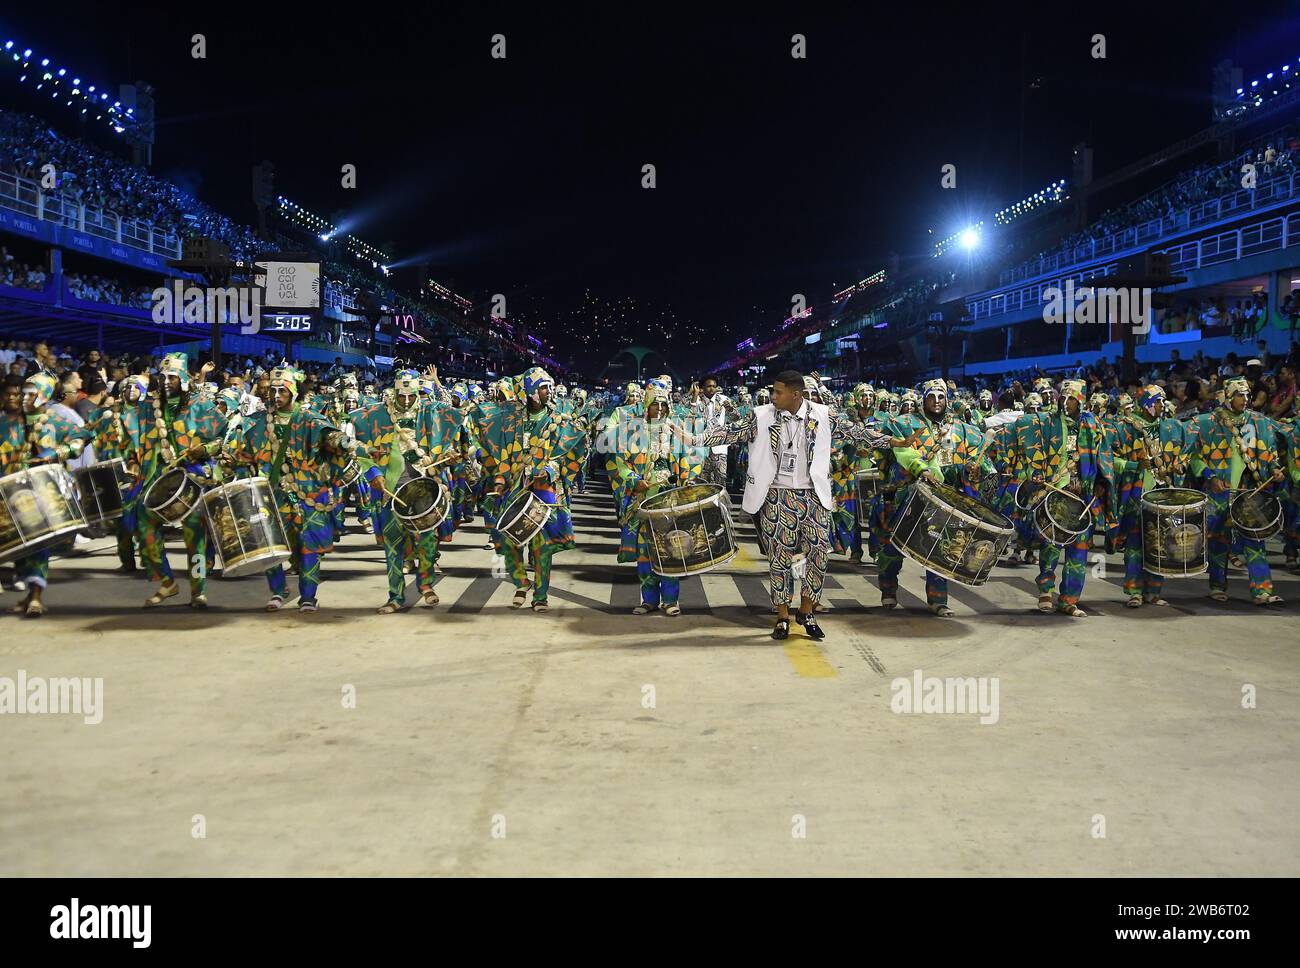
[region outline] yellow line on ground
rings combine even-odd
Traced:
[[[791,637],[783,643],[785,653],[799,676],[810,678],[828,678],[838,676],[837,671],[813,641],[796,633],[792,627]]]

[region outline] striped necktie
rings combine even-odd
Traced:
[[[779,410],[770,429],[770,439],[773,456],[779,461],[780,442],[782,433],[782,418]]]

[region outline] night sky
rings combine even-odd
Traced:
[[[249,166],[266,157],[277,164],[277,190],[324,216],[346,211],[350,230],[375,246],[391,241],[399,264],[428,260],[433,277],[482,303],[504,292],[510,315],[540,324],[584,366],[597,366],[627,340],[647,342],[686,364],[717,362],[747,336],[771,336],[800,292],[815,304],[884,266],[893,251],[907,267],[927,257],[932,227],[939,236],[1070,174],[1070,147],[1082,139],[1094,144],[1097,176],[1209,124],[1210,68],[1230,56],[1251,75],[1300,56],[1300,33],[1282,5],[1213,3],[1091,5],[1072,19],[1030,4],[1023,16],[984,5],[902,4],[891,14],[864,3],[818,13],[800,3],[781,15],[751,4],[724,15],[652,4],[544,5],[445,4],[324,6],[136,5],[134,14],[77,3],[0,13],[0,30],[105,84],[144,79],[156,85],[159,121],[154,170],[192,183],[207,202],[253,225]],[[942,191],[938,171],[945,162],[958,166],[958,189]],[[208,59],[190,58],[190,35],[207,35]],[[1107,59],[1088,56],[1093,33],[1107,35]],[[339,187],[344,163],[358,165],[358,188]],[[789,56],[795,32],[807,35],[807,60]],[[507,59],[490,58],[493,33],[506,35]],[[658,188],[641,188],[641,165],[656,165]]]

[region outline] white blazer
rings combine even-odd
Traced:
[[[778,464],[770,443],[770,428],[778,418],[774,404],[764,404],[754,408],[755,431],[749,450],[748,476],[741,506],[747,513],[755,515],[762,506],[777,474]],[[830,479],[830,472],[833,429],[828,407],[805,400],[808,410],[808,441],[809,477],[819,502],[827,510],[834,510]]]

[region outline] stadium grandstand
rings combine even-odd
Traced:
[[[187,243],[203,240],[219,244],[234,265],[246,267],[277,252],[291,252],[322,264],[323,294],[309,333],[290,341],[275,334],[248,334],[222,326],[220,350],[246,362],[290,358],[312,371],[335,361],[379,374],[398,362],[435,366],[451,377],[515,372],[537,362],[563,374],[568,368],[547,353],[547,345],[425,275],[407,292],[390,269],[393,257],[352,234],[339,233],[330,222],[283,194],[274,194],[257,220],[215,210],[185,187],[154,175],[147,168],[154,131],[141,132],[152,103],[136,85],[122,85],[117,100],[30,47],[5,38],[0,49],[0,80],[15,96],[5,104],[19,103],[21,94],[54,93],[49,108],[36,112],[0,108],[0,341],[33,340],[34,334],[82,353],[90,349],[156,356],[183,349],[198,357],[212,352],[212,319],[203,317],[179,325],[153,320],[153,292],[177,279],[199,282],[198,274],[172,264],[185,258]],[[264,187],[270,189],[272,170],[266,169]],[[237,271],[228,281],[248,283]]]
[[[1053,291],[1113,277],[1150,255],[1166,255],[1173,282],[1157,288],[1145,333],[1136,335],[1127,364],[1140,367],[1178,359],[1287,354],[1300,317],[1300,88],[1290,86],[1300,62],[1262,73],[1258,82],[1242,82],[1240,70],[1221,64],[1217,74],[1237,81],[1235,93],[1217,97],[1214,124],[1104,177],[1093,178],[1090,147],[1075,146],[1071,175],[930,242],[928,253],[900,269],[900,260],[789,320],[765,341],[747,340],[712,372],[753,383],[778,356],[842,389],[863,380],[905,385],[937,375],[986,386],[1018,376],[1060,374],[1126,357],[1121,322],[1048,324],[1043,313]]]

